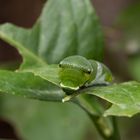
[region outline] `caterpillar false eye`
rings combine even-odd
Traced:
[[[61,64],[59,64],[59,67],[61,67]]]
[[[75,91],[79,89],[84,86],[89,86],[93,84],[100,83],[110,83],[112,80],[112,75],[109,69],[103,64],[97,61],[93,60],[89,60],[84,57],[77,55],[73,56],[71,56],[67,57],[61,61],[59,65],[60,69],[59,75],[61,83],[60,84],[61,87],[66,91]]]
[[[91,74],[91,70],[89,68],[87,71],[87,74]]]

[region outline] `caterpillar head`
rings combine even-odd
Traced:
[[[63,89],[76,91],[77,90],[81,87],[84,86],[87,81],[89,81],[92,71],[92,67],[88,60],[85,58],[81,56],[76,55],[74,56],[70,56],[62,60],[59,65],[60,69],[59,78],[60,76],[60,81],[61,81],[60,85]]]

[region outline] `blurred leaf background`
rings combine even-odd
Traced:
[[[19,97],[14,97],[4,96],[0,95],[0,137],[13,137],[18,140],[37,140],[39,139],[44,140],[48,139],[55,140],[66,140],[64,139],[73,140],[97,140],[96,131],[90,120],[83,110],[82,110],[75,105],[70,104],[50,103],[43,102],[26,99],[23,99]],[[109,0],[105,3],[104,0],[93,0],[93,4],[100,19],[103,27],[106,41],[105,53],[104,58],[105,62],[111,69],[115,76],[117,82],[132,80],[136,80],[140,81],[140,37],[139,39],[140,31],[140,3],[136,0],[119,0],[115,1]],[[44,2],[43,0],[15,0],[11,1],[5,0],[0,0],[0,23],[11,22],[17,25],[24,27],[31,27],[34,23],[39,15],[42,9]],[[15,49],[4,42],[0,41],[0,67],[8,69],[16,69],[19,65],[22,60],[20,56]],[[122,134],[122,140],[139,140],[140,136],[139,132],[140,126],[140,119],[139,115],[138,115],[130,119],[128,118],[119,118],[119,127]],[[6,128],[6,132],[4,135],[4,128]]]

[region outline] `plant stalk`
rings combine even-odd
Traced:
[[[116,117],[115,117],[110,118],[112,119],[113,130],[112,134],[107,136],[104,132],[103,130],[103,126],[98,123],[99,118],[98,118],[94,116],[91,116],[89,113],[89,116],[91,119],[97,130],[101,137],[105,140],[121,140],[118,128],[117,124]]]
[[[121,139],[118,127],[117,119],[114,115],[112,118],[112,123],[114,130],[114,132],[111,138],[109,139],[112,140],[121,140]]]
[[[75,101],[73,101],[81,107],[86,111],[88,115],[91,119],[96,128],[100,135],[104,140],[120,140],[120,137],[117,125],[116,118],[114,117],[103,117],[104,108],[103,107],[100,102],[99,103],[97,99],[92,96],[88,95],[89,96],[82,94],[84,95],[82,95],[75,97],[78,99]]]

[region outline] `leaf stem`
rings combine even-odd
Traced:
[[[116,121],[116,117],[112,117],[112,121],[113,129],[114,129],[112,134],[108,136],[104,133],[102,126],[98,123],[98,120],[101,118],[96,118],[96,117],[89,114],[90,117],[92,121],[96,127],[97,130],[101,137],[105,140],[121,140],[120,135],[118,129],[117,122]]]
[[[95,116],[88,114],[96,128],[101,137],[105,140],[108,140],[108,138],[104,132],[102,127],[101,126],[98,122],[98,120],[101,118],[98,117],[97,119]]]
[[[114,130],[113,134],[110,138],[109,140],[121,140],[120,134],[118,128],[117,118],[114,116],[112,118],[112,122]]]
[[[96,128],[100,135],[104,140],[120,140],[120,137],[117,125],[116,118],[114,117],[103,117],[104,108],[103,107],[97,99],[92,96],[87,95],[89,96],[82,94],[84,95],[77,96],[76,98],[77,100],[76,101],[72,100],[86,111],[88,115],[91,119]]]

